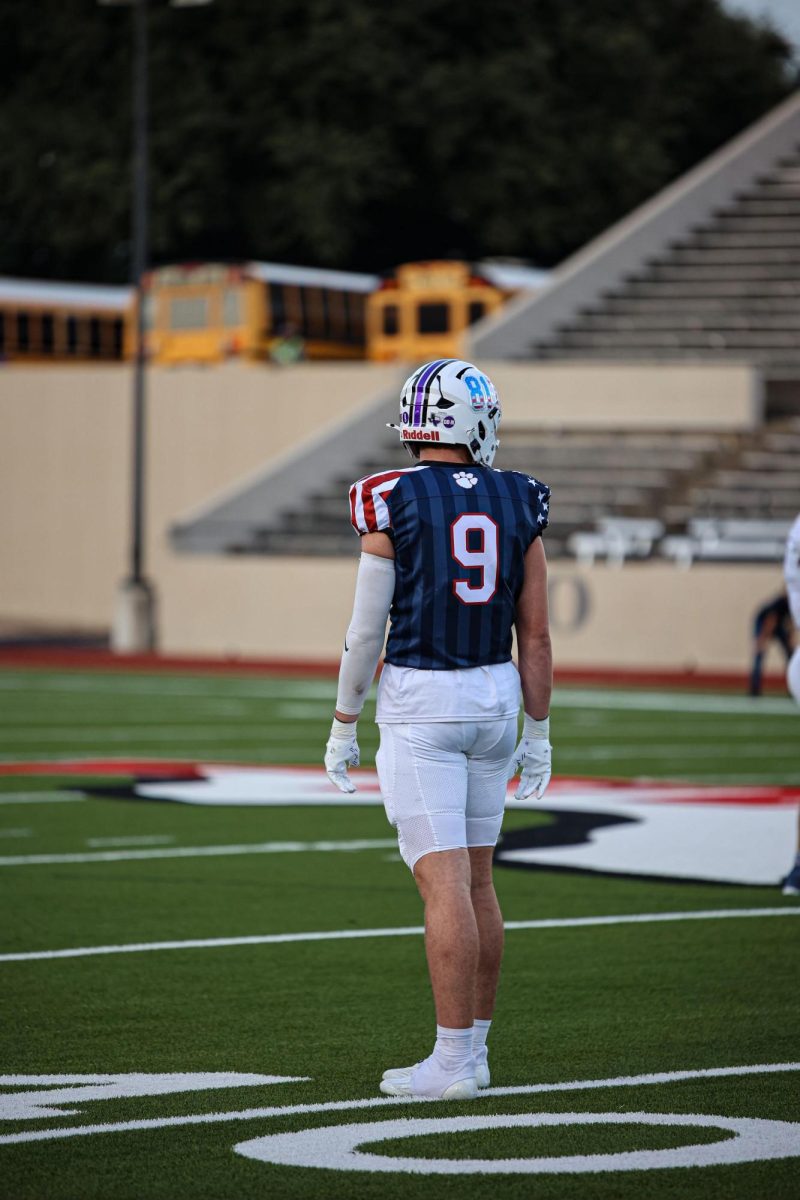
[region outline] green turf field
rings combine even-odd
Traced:
[[[432,1197],[656,1198],[786,1200],[800,1194],[800,1128],[756,1124],[743,1131],[704,1122],[706,1116],[760,1122],[800,1122],[800,1022],[797,1014],[800,920],[772,915],[681,920],[681,914],[800,908],[777,890],[498,868],[498,890],[508,922],[554,921],[554,925],[509,930],[500,1001],[491,1038],[492,1091],[471,1104],[397,1103],[376,1091],[383,1069],[427,1054],[432,1038],[432,1012],[420,936],[421,906],[379,807],[202,808],[130,799],[82,792],[80,775],[0,775],[0,881],[4,917],[0,953],[0,1117],[0,1195],[5,1198],[182,1199]],[[316,764],[321,757],[335,692],[334,681],[228,675],[53,672],[0,671],[0,764],[68,759],[163,759],[209,762]],[[786,699],[567,688],[556,693],[551,724],[557,774],[800,785],[800,715]],[[745,1142],[764,1154],[776,1136],[783,1158],[672,1168],[624,1156],[694,1146],[713,1152]],[[591,1174],[531,1173],[536,1159],[620,1155]],[[353,1170],[342,1126],[377,1122],[363,1148],[389,1169]],[[159,851],[269,845],[271,852],[159,857]],[[672,913],[671,920],[586,926],[575,919]],[[377,740],[369,709],[360,725],[362,753],[371,763]],[[487,1128],[425,1125],[457,1119],[496,1118]],[[508,829],[532,826],[538,814],[509,812]],[[676,1114],[669,1123],[646,1123],[641,1114]],[[391,1160],[414,1159],[414,1173],[398,1172]],[[330,935],[299,940],[262,940],[297,933]],[[579,1114],[564,1124],[541,1124],[559,1114]],[[305,1155],[330,1167],[295,1165]],[[203,945],[151,947],[190,940]],[[699,1125],[675,1123],[689,1113]]]

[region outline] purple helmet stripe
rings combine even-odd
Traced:
[[[423,424],[423,406],[426,388],[436,371],[449,360],[438,360],[429,364],[418,379],[416,384],[411,425],[418,427]]]

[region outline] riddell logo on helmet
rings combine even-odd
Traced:
[[[438,431],[408,430],[410,431],[403,430],[402,433],[403,440],[415,440],[436,441],[440,441],[440,435]]]

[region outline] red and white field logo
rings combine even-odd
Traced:
[[[517,868],[566,870],[653,878],[770,886],[776,886],[786,872],[794,851],[800,789],[769,786],[713,786],[600,779],[555,778],[542,801],[515,802],[510,784],[508,810],[534,809],[551,817],[551,822],[505,832],[498,848],[497,865]],[[145,800],[216,806],[284,806],[381,805],[377,774],[364,768],[357,772],[358,792],[348,797],[335,790],[320,769],[157,762],[123,762],[6,764],[4,771],[22,773],[27,769],[41,772],[135,776],[135,782],[118,789],[103,784],[96,794],[123,794]]]

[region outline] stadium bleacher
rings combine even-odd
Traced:
[[[550,558],[575,556],[581,563],[638,561],[658,554],[683,565],[705,559],[720,561],[779,561],[782,537],[800,506],[800,475],[791,465],[800,461],[800,418],[773,422],[757,435],[692,432],[505,430],[496,465],[532,473],[546,481],[553,491],[552,520],[546,539]],[[270,508],[261,502],[258,489],[240,498],[238,510],[215,522],[215,536],[224,540],[227,553],[329,556],[356,554],[359,545],[347,523],[346,494],[353,480],[376,471],[409,466],[409,458],[394,436],[377,425],[373,443],[352,459],[352,472],[319,478],[318,486],[289,505]],[[798,445],[797,456],[785,447]]]
[[[650,259],[620,285],[562,325],[552,337],[531,346],[531,357],[548,359],[605,358],[715,358],[737,355],[772,370],[800,367],[800,147],[797,152],[780,160],[773,169],[670,247],[668,251]]]
[[[795,94],[755,125],[563,264],[546,289],[476,326],[470,354],[479,361],[646,362],[654,368],[677,361],[745,363],[755,367],[767,398],[764,423],[755,431],[679,430],[664,424],[646,432],[623,429],[537,429],[504,425],[496,466],[532,472],[552,486],[553,502],[547,549],[551,557],[575,555],[584,564],[600,559],[614,563],[660,555],[686,566],[697,560],[777,562],[781,532],[800,508],[800,94]],[[346,525],[346,490],[354,478],[409,463],[406,454],[381,424],[359,419],[342,431],[337,447],[304,461],[304,475],[318,481],[313,492],[298,489],[295,465],[263,478],[197,519],[172,528],[173,543],[179,549],[259,554],[322,555],[356,554],[358,543]],[[385,396],[388,420],[395,400]]]

